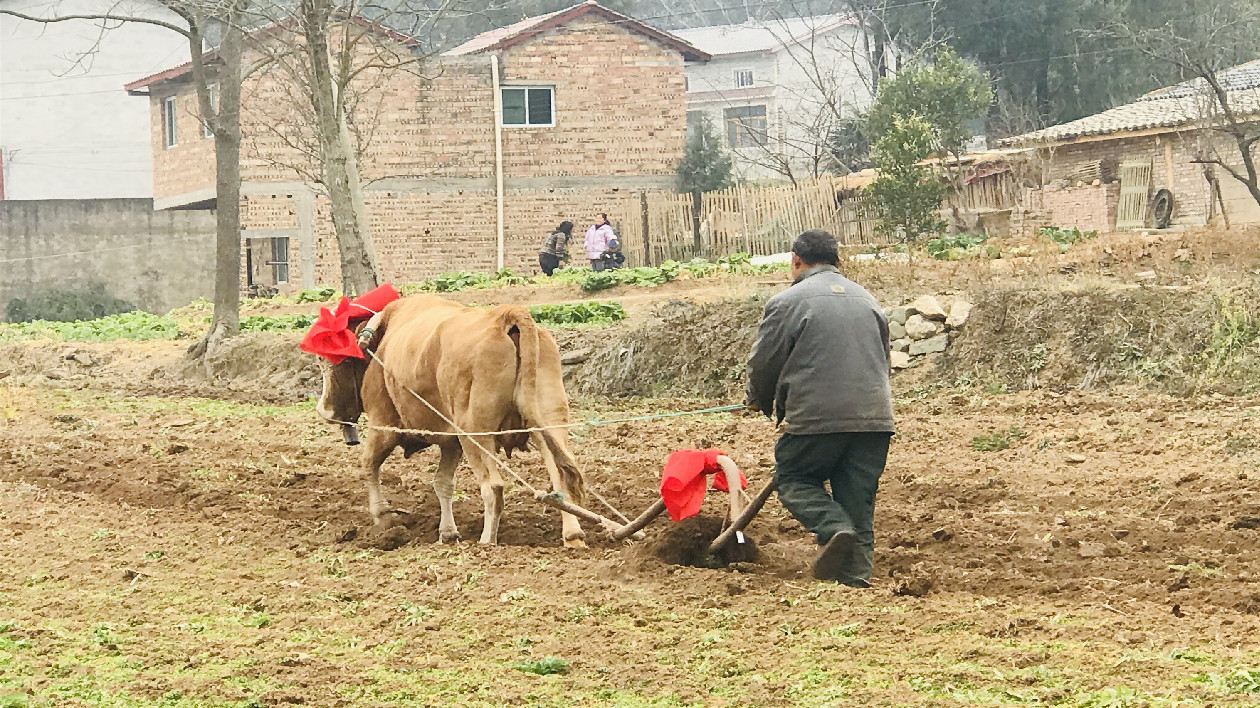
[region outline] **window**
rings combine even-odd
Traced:
[[[751,87],[754,83],[753,71],[749,69],[747,70],[736,70],[734,75],[735,79],[735,87],[740,88]]]
[[[208,87],[210,107],[212,111],[217,111],[217,85],[212,85]],[[202,125],[202,134],[204,138],[211,138],[214,134],[209,122],[203,116]]]
[[[286,237],[274,237],[271,239],[272,251],[272,259],[269,263],[273,268],[274,280],[275,284],[285,284],[289,282],[289,239]]]
[[[728,145],[732,148],[757,147],[765,145],[767,141],[768,123],[765,105],[728,108],[724,110]]]
[[[502,122],[504,126],[555,126],[553,102],[554,92],[553,87],[505,87],[501,89],[502,103]]]
[[[163,99],[162,106],[162,117],[163,123],[164,145],[167,149],[177,145],[177,119],[176,97],[173,96]]]

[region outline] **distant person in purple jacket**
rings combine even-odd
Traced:
[[[607,218],[607,214],[602,213],[597,216],[595,223],[587,230],[584,240],[585,249],[593,271],[604,271],[608,266],[608,260],[604,258],[604,254],[610,250],[610,246],[615,242],[615,233]]]

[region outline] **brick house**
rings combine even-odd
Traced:
[[[563,219],[576,223],[575,236],[601,211],[615,222],[638,218],[641,191],[672,188],[685,143],[684,62],[707,60],[709,56],[676,37],[590,1],[482,34],[422,64],[423,78],[407,71],[376,77],[370,94],[359,100],[375,118],[372,141],[363,148],[360,165],[375,248],[384,279],[400,284],[455,270],[493,271],[501,242],[504,265],[523,273],[537,270],[536,252],[545,236]],[[327,200],[309,177],[312,165],[284,143],[283,130],[295,117],[280,111],[288,85],[277,73],[264,71],[248,79],[242,94],[242,215],[249,282],[289,289],[341,282]],[[213,139],[201,128],[188,64],[128,84],[127,91],[150,98],[156,209],[215,208]],[[412,39],[381,29],[373,42],[395,45],[398,51],[420,51]],[[570,247],[575,263],[582,263],[580,245]],[[501,132],[502,152],[496,151],[496,132]],[[495,101],[496,63],[500,100]],[[496,189],[501,164],[503,191]]]
[[[1231,224],[1260,223],[1260,209],[1242,184],[1218,167],[1195,162],[1212,148],[1232,165],[1240,164],[1237,148],[1219,133],[1203,128],[1210,119],[1213,103],[1201,82],[1191,81],[1154,91],[1134,101],[1078,120],[1001,140],[1005,147],[1030,149],[1037,187],[1027,192],[1024,205],[1033,225],[1052,225],[1106,231],[1155,226],[1150,207],[1157,198],[1172,200],[1172,225],[1201,225],[1219,218],[1222,211]],[[1260,59],[1217,74],[1227,89],[1233,107],[1240,115],[1260,118]],[[1219,184],[1219,195],[1210,185]]]

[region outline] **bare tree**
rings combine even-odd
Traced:
[[[252,34],[248,49],[257,55],[269,86],[283,101],[251,100],[248,109],[264,119],[247,122],[256,132],[252,146],[261,159],[288,169],[327,195],[339,249],[343,288],[346,293],[364,293],[380,284],[365,198],[362,169],[372,137],[384,109],[388,84],[401,73],[423,81],[422,68],[436,45],[430,40],[438,19],[454,14],[455,0],[401,0],[383,5],[367,0],[301,0],[297,3],[273,2],[254,6],[254,23],[263,28]]]
[[[774,83],[781,107],[774,119],[778,129],[763,142],[759,150],[743,153],[746,160],[783,176],[794,183],[802,177],[818,177],[825,173],[846,172],[857,166],[865,166],[865,161],[851,154],[854,136],[860,134],[865,112],[877,92],[880,81],[897,68],[903,56],[919,56],[936,43],[915,47],[902,47],[889,33],[890,15],[898,5],[897,0],[845,0],[839,3],[817,3],[812,0],[787,0],[764,13],[757,21],[781,46],[792,80],[778,79]],[[930,14],[940,0],[929,0],[922,4]],[[803,32],[801,18],[813,25]]]
[[[1130,13],[1107,24],[1099,33],[1123,41],[1157,62],[1176,67],[1187,83],[1168,89],[1168,99],[1194,102],[1197,108],[1199,127],[1209,132],[1196,145],[1196,162],[1218,167],[1243,184],[1252,198],[1260,205],[1260,172],[1257,165],[1256,145],[1260,140],[1260,87],[1243,72],[1230,72],[1237,65],[1257,58],[1257,37],[1260,33],[1260,4],[1252,0],[1199,0],[1166,24],[1146,28]],[[1214,175],[1208,174],[1209,182],[1214,182]]]
[[[100,32],[96,43],[76,60],[82,62],[98,48],[104,33],[125,23],[154,25],[176,32],[187,39],[191,56],[191,73],[197,93],[201,119],[214,134],[216,161],[216,254],[214,304],[211,326],[205,337],[190,346],[189,353],[196,358],[212,354],[223,341],[239,332],[240,264],[240,93],[242,77],[242,19],[249,0],[156,0],[158,4],[176,15],[180,21],[159,19],[138,14],[136,9],[120,2],[104,13],[33,15],[0,8],[0,14],[34,22],[49,23],[87,21],[95,23]],[[216,52],[205,53],[207,31],[216,28],[222,33],[222,41]],[[220,90],[217,105],[212,100],[210,86],[217,84]]]

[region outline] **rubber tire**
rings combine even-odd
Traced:
[[[1158,229],[1167,229],[1171,224],[1172,215],[1174,208],[1174,198],[1172,193],[1167,189],[1159,189],[1151,200],[1150,213],[1153,220],[1154,227]]]

